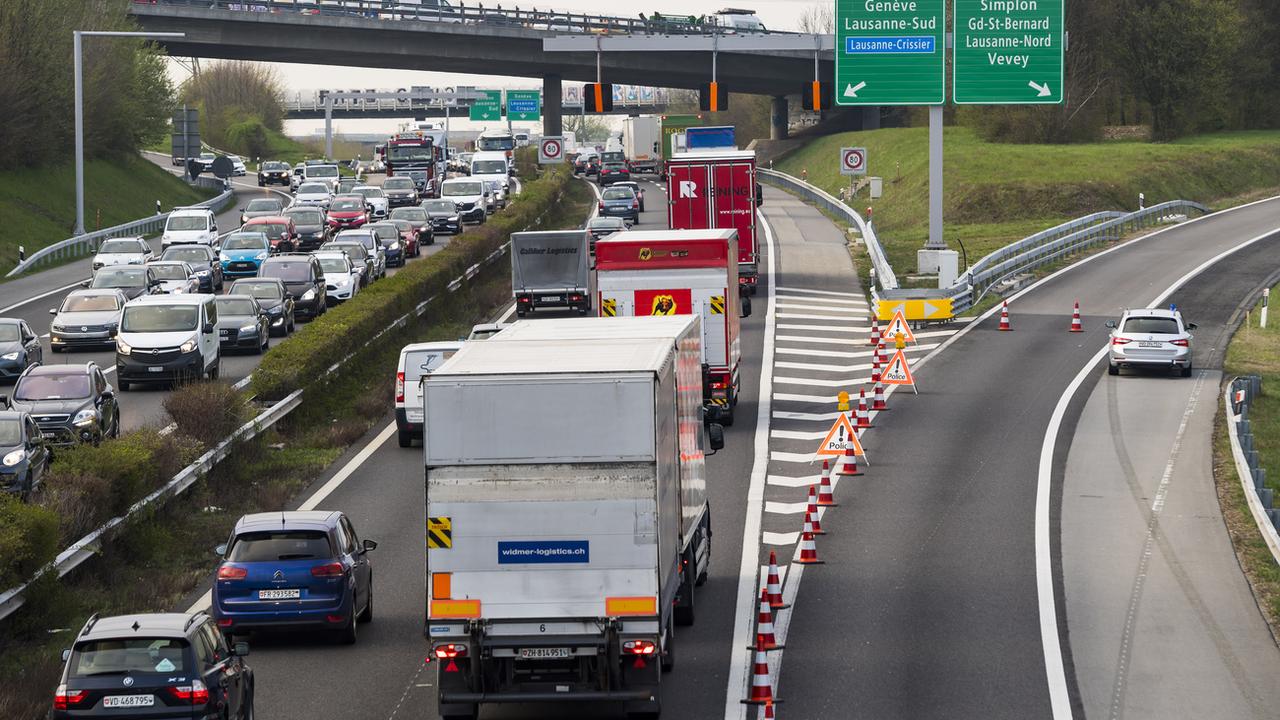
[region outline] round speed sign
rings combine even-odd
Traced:
[[[843,148],[841,151],[841,160],[842,170],[846,173],[858,173],[864,171],[866,163],[866,152],[864,148]]]
[[[562,141],[558,138],[542,138],[540,145],[540,153],[545,162],[558,162],[562,159],[563,149]]]

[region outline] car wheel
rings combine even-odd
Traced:
[[[262,336],[262,342],[257,346],[255,354],[259,355],[263,354],[267,351],[269,344],[269,331],[266,335]]]
[[[1188,378],[1186,377],[1191,377],[1193,371],[1193,367],[1191,363],[1188,363],[1181,371],[1181,377]]]
[[[287,330],[288,333],[293,333],[296,329],[296,316],[291,314],[289,318]]]
[[[34,490],[34,481],[33,476],[29,470],[23,484],[23,488],[20,494],[21,501],[25,503],[30,501],[32,495]]]
[[[371,575],[369,585],[366,605],[364,609],[357,617],[357,621],[364,623],[370,622],[373,618],[373,599],[374,595],[373,584],[373,580]]]
[[[484,224],[487,220],[487,212],[486,214],[482,214],[478,222],[478,224]]]
[[[408,448],[412,447],[413,433],[407,430],[398,430],[398,445],[403,448]]]
[[[209,369],[208,374],[209,379],[214,381],[218,380],[220,373],[220,361],[216,361],[212,368]]]
[[[1108,364],[1108,374],[1112,376],[1119,376],[1119,367],[1114,364]]]
[[[343,629],[339,631],[339,639],[342,644],[351,645],[356,644],[358,633],[356,616],[353,610],[352,616],[347,626]]]
[[[118,407],[114,412],[112,431],[110,435],[113,438],[118,438],[120,434],[120,416]]]
[[[130,390],[131,383],[122,379],[118,379],[117,384],[119,389],[126,392]]]

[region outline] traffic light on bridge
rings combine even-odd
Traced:
[[[611,83],[588,83],[583,86],[583,99],[585,113],[605,113],[613,110],[613,92]]]
[[[717,82],[711,82],[701,86],[699,94],[699,106],[702,111],[715,112],[727,110],[729,105],[727,89],[721,84]]]

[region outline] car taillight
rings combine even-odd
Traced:
[[[656,645],[654,642],[645,640],[634,640],[624,642],[622,646],[623,652],[627,654],[638,655],[653,655],[656,651]]]
[[[598,210],[603,212],[604,208],[604,204],[601,200],[598,204]]]
[[[395,402],[404,402],[404,372],[398,372],[396,376],[395,393]]]
[[[317,566],[311,568],[311,574],[316,577],[337,577],[343,575],[345,571],[344,566],[339,562],[333,562]]]
[[[1112,340],[1112,345],[1122,345],[1130,343],[1131,341],[1130,339],[1121,337],[1113,337]]]
[[[209,692],[202,680],[194,679],[190,685],[172,686],[167,688],[169,693],[176,699],[182,702],[194,705],[199,705],[208,704],[210,697]]]
[[[1181,347],[1189,347],[1189,341],[1186,339],[1177,339],[1170,341],[1173,345]]]
[[[638,209],[639,207],[638,200],[633,200],[631,207],[633,209]]]
[[[238,580],[247,578],[247,569],[239,567],[229,566],[220,566],[217,572],[217,579],[222,580]]]
[[[434,648],[435,657],[442,659],[450,659],[467,656],[468,652],[467,646],[463,644],[455,644],[452,643],[439,645]]]
[[[55,709],[60,710],[67,710],[73,708],[86,699],[87,695],[87,691],[82,690],[72,691],[68,691],[65,684],[59,685],[55,693],[53,704]]]

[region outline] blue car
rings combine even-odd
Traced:
[[[212,615],[226,636],[242,635],[256,629],[318,629],[334,631],[347,645],[356,641],[358,623],[372,620],[372,571],[368,555],[378,544],[370,540],[360,541],[347,517],[340,512],[298,511],[250,514],[239,519],[228,543],[216,549],[224,558],[217,570],[212,593]]]
[[[223,239],[219,258],[224,277],[253,277],[257,275],[262,262],[270,255],[271,245],[268,236],[262,232],[236,232],[230,234]]]

